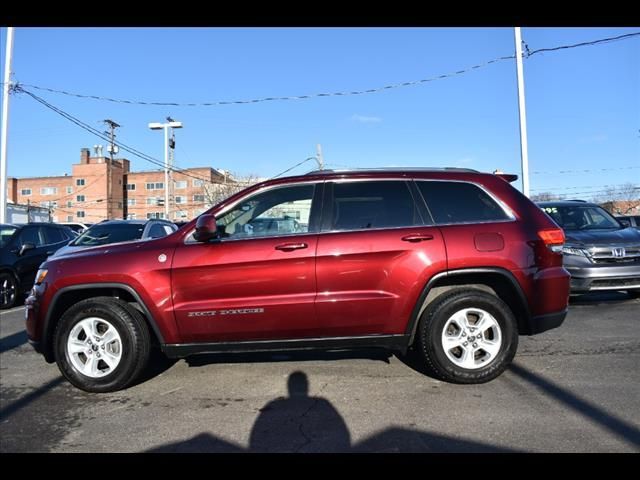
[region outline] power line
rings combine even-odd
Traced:
[[[627,167],[620,167],[610,168],[594,169],[572,170],[548,171],[536,171],[530,172],[533,174],[556,174],[579,173],[587,173],[605,171],[627,170],[632,169],[639,169],[640,166],[629,166]]]
[[[278,177],[283,174],[288,172],[301,165],[308,161],[316,159],[315,155],[311,157],[309,157],[295,165],[272,177],[269,179],[273,179]]]
[[[568,49],[605,43],[616,41],[640,35],[640,32],[635,32],[633,33],[625,34],[620,36],[601,39],[569,45],[565,45],[556,47],[548,48],[543,48],[532,51],[528,53],[527,57],[533,56],[538,53],[556,51],[564,49]]]
[[[126,104],[152,106],[194,107],[251,104],[273,101],[300,100],[323,97],[342,96],[349,96],[382,92],[386,90],[394,89],[417,85],[463,74],[505,60],[514,59],[516,55],[508,55],[495,58],[485,62],[453,72],[427,78],[391,84],[380,87],[363,90],[347,91],[273,97],[266,97],[247,100],[184,103],[176,102],[156,102],[122,99],[93,95],[83,94],[30,84],[22,84],[25,86],[53,93],[80,98]],[[627,39],[640,35],[640,31],[627,34],[585,42],[548,48],[543,48],[530,51],[527,45],[527,58],[539,53],[550,52],[587,46]],[[14,91],[19,91],[19,84],[12,84]]]

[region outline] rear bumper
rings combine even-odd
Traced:
[[[530,330],[532,335],[538,334],[560,326],[564,321],[568,312],[568,309],[565,310],[548,314],[536,316],[531,318],[530,323]]]

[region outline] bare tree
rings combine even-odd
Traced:
[[[559,195],[551,193],[552,192],[540,192],[542,193],[535,194],[531,196],[531,200],[535,202],[544,201],[549,201],[562,199]]]
[[[624,215],[632,213],[640,208],[640,186],[629,182],[628,182],[618,187],[608,187],[603,195],[594,198],[594,201],[598,203],[604,208],[614,215]]]
[[[204,187],[205,197],[205,207],[208,208],[219,203],[234,194],[262,180],[261,178],[254,174],[250,174],[244,177],[239,177],[227,172],[224,176],[223,181],[218,183],[205,183]]]

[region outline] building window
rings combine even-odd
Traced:
[[[130,198],[132,199],[127,199],[127,205],[130,206],[135,206],[136,204],[136,199],[134,198]]]
[[[132,190],[136,190],[136,184],[127,184],[126,186],[126,190],[130,191]]]
[[[193,187],[202,187],[204,183],[204,181],[202,180],[197,180],[195,179],[192,181]]]
[[[85,179],[81,178],[77,178],[79,179],[76,179],[76,186],[84,186],[85,184]]]
[[[178,204],[183,204],[187,203],[186,198],[185,196],[176,196],[175,199],[175,203]]]
[[[66,203],[66,205],[68,208],[72,207],[72,201],[68,200]]]
[[[57,187],[42,187],[40,190],[40,194],[43,195],[52,195],[57,194]]]
[[[77,211],[76,214],[77,217],[80,218],[84,218],[85,216],[85,212],[83,211]]]
[[[76,201],[79,202],[84,202],[85,200],[85,196],[83,195],[77,195],[76,197]]]
[[[184,219],[188,218],[188,211],[176,211],[174,215],[174,219]]]
[[[204,203],[205,199],[205,195],[193,195],[193,201],[196,202],[200,203]]]
[[[127,219],[132,220],[136,219],[136,213],[129,213],[131,214],[127,214]]]
[[[157,205],[158,203],[158,198],[156,197],[147,197],[146,200],[146,204],[149,205]]]
[[[175,184],[175,188],[178,189],[183,189],[187,188],[187,181],[185,180],[183,181],[176,181]]]
[[[40,202],[40,204],[42,207],[49,208],[56,208],[58,205],[57,201],[42,201],[44,202]]]
[[[66,189],[66,193],[68,194],[72,194],[73,192],[73,187],[71,186],[67,186]]]
[[[151,183],[146,183],[146,189],[149,190],[160,190],[164,189],[164,183],[162,182],[149,182]]]
[[[117,208],[120,209],[124,208],[123,207],[123,206],[122,202],[118,202],[117,204]]]
[[[118,181],[119,186],[120,185],[122,185],[122,181],[120,178]]]
[[[163,219],[166,217],[165,216],[164,212],[150,212],[146,214],[147,219]]]
[[[73,222],[74,218],[73,215],[68,215],[67,218],[67,220],[65,221],[69,222]]]
[[[21,195],[26,196],[30,196],[32,194],[32,190],[30,189],[22,189],[21,191]]]

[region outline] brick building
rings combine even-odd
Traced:
[[[164,218],[165,179],[163,170],[135,172],[130,171],[130,161],[126,159],[112,159],[102,156],[91,156],[89,148],[82,148],[80,155],[80,162],[72,165],[72,175],[39,177],[8,178],[8,198],[10,202],[50,207],[54,222],[72,222],[95,223],[105,219],[139,218]],[[225,180],[223,173],[209,167],[182,169],[186,173],[172,172],[174,187],[169,198],[170,220],[190,220],[209,207],[205,186],[210,184],[221,183]]]

